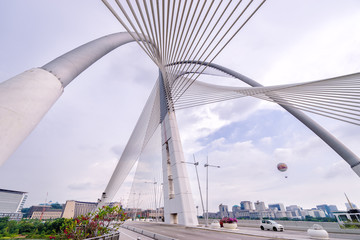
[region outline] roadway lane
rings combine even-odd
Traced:
[[[135,222],[134,222],[126,222],[125,224],[130,226],[164,235],[170,237],[180,240],[229,240],[271,240],[275,238],[253,236],[236,234],[232,233],[212,231],[204,230],[196,228],[188,228],[183,226],[177,225],[168,225],[160,223]]]
[[[250,227],[240,227],[230,233],[222,230],[212,231],[207,229],[186,227],[178,225],[169,225],[162,223],[134,222],[127,222],[124,224],[131,226],[141,229],[160,234],[181,240],[195,240],[199,239],[212,240],[256,240],[263,239],[267,240],[278,239],[284,239],[299,240],[310,239],[306,231],[300,231],[286,230],[283,232],[263,231],[259,229]],[[344,240],[348,239],[355,240],[360,240],[360,236],[353,234],[329,234],[331,240]]]
[[[151,238],[147,237],[143,235],[126,229],[122,228],[119,229],[120,233],[120,240],[154,240]]]
[[[285,230],[282,234],[282,236],[285,237],[296,239],[309,239],[309,238],[306,231],[298,230]],[[333,233],[329,233],[329,238],[335,240],[360,240],[360,235],[356,234],[347,234]],[[272,234],[276,235],[276,232],[271,231],[263,231],[259,228],[249,227],[245,227],[241,226],[237,228],[241,231],[244,231],[251,234],[260,234],[264,232],[269,236]]]

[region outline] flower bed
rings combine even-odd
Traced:
[[[223,227],[224,227],[224,224],[232,224],[237,226],[237,219],[235,218],[231,218],[225,217],[221,219],[220,222],[220,226]],[[234,222],[236,224],[233,224]],[[228,226],[230,225],[226,225]]]

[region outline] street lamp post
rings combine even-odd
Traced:
[[[135,206],[136,202],[135,204],[136,198],[136,194],[134,191],[133,195],[134,193],[134,222],[136,220],[137,210],[138,206],[139,208],[140,202],[140,197],[141,193],[139,193],[138,202],[137,201],[137,206]]]
[[[208,158],[207,156],[207,161],[205,165],[203,166],[206,167],[206,225],[204,226],[208,227],[208,169],[209,167],[213,167],[220,168],[220,166],[214,165],[209,165],[208,162]]]
[[[157,210],[157,203],[156,190],[156,186],[157,182],[155,181],[155,177],[153,182],[146,182],[144,183],[149,183],[154,184],[154,190],[155,204],[155,220],[157,221],[158,214],[156,213],[158,213]]]
[[[182,162],[184,163],[191,164],[195,166],[196,173],[198,184],[198,185],[200,196],[202,206],[203,216],[204,216],[205,211],[203,199],[202,194],[200,183],[197,167],[199,164],[199,162],[196,162],[195,157],[195,155],[193,155],[193,160],[194,160],[193,164],[192,162]],[[198,210],[198,205],[197,208]],[[198,216],[198,213],[197,214]]]

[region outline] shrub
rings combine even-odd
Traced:
[[[77,240],[99,236],[109,233],[112,229],[118,229],[123,222],[126,218],[126,215],[121,207],[116,206],[114,207],[104,206],[104,207],[86,215],[82,215],[76,218],[72,219],[66,219],[62,227],[63,231],[63,235],[65,238]]]
[[[235,218],[231,218],[225,217],[221,219],[220,222],[220,226],[223,227],[223,223],[237,223],[237,219]]]

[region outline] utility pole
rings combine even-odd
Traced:
[[[156,222],[158,221],[158,217],[157,204],[156,188],[157,182],[155,181],[155,177],[153,182],[144,182],[146,183],[150,183],[154,185],[154,189],[155,205],[155,218]]]
[[[208,227],[208,169],[209,167],[213,167],[220,168],[220,166],[213,165],[209,165],[208,162],[208,155],[207,158],[207,163],[203,166],[206,167],[206,225],[204,226]]]
[[[203,215],[204,217],[205,212],[204,203],[202,195],[201,187],[198,173],[197,167],[199,164],[199,162],[196,162],[194,153],[193,156],[194,163],[188,162],[182,162],[184,163],[191,164],[195,166],[196,175],[197,177],[198,185],[200,196],[202,207]],[[198,205],[197,208],[198,210]],[[198,216],[198,213],[197,214]]]
[[[202,207],[203,213],[203,217],[204,215],[204,204],[202,194],[200,183],[199,178],[197,167],[199,164],[199,162],[196,162],[195,159],[195,155],[193,154],[194,165],[195,167],[196,173],[198,184],[200,195]]]

